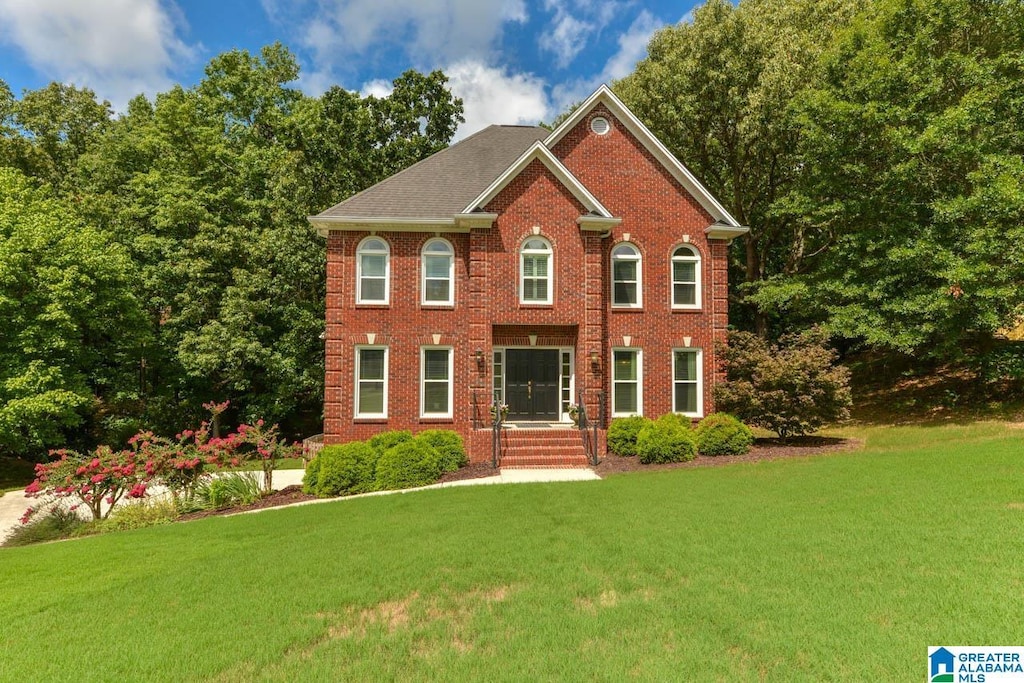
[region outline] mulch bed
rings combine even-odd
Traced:
[[[741,462],[755,462],[852,450],[862,446],[861,440],[825,437],[810,436],[791,439],[787,444],[776,438],[759,438],[748,454],[736,456],[697,456],[692,462],[644,465],[635,457],[623,457],[611,454],[603,456],[595,470],[600,476],[635,471],[650,471],[723,465]],[[311,500],[318,500],[317,496],[303,493],[300,485],[292,485],[273,493],[250,505],[223,509],[198,511],[182,515],[178,520],[183,521],[276,507]],[[488,463],[473,463],[453,472],[444,474],[440,479],[440,483],[495,476],[500,472]]]
[[[181,515],[177,520],[185,521],[213,516],[220,516],[254,510],[277,507],[310,500],[317,500],[318,496],[303,493],[301,485],[292,485],[272,493],[249,505],[244,506],[232,507],[216,510],[203,510]]]
[[[626,472],[667,470],[672,469],[717,466],[743,462],[756,462],[774,460],[798,456],[807,456],[853,450],[863,445],[862,440],[814,436],[792,438],[788,443],[776,438],[765,438],[757,439],[750,452],[744,455],[726,456],[708,456],[698,455],[694,460],[683,463],[653,464],[643,464],[635,457],[623,457],[612,454],[605,455],[594,470],[601,476]]]

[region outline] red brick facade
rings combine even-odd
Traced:
[[[701,349],[702,414],[713,412],[713,388],[717,377],[714,341],[724,339],[727,323],[727,240],[706,238],[705,230],[716,220],[608,107],[599,102],[553,145],[551,152],[621,222],[606,232],[582,229],[577,220],[589,210],[540,160],[534,160],[482,208],[497,216],[491,227],[461,232],[372,231],[390,246],[390,296],[388,305],[359,305],[356,301],[357,246],[371,231],[331,230],[327,238],[327,364],[324,431],[326,444],[362,439],[385,429],[453,428],[465,437],[472,461],[491,459],[488,407],[494,386],[494,349],[555,347],[571,356],[572,402],[581,396],[592,419],[604,395],[605,421],[611,418],[612,348],[640,350],[642,413],[653,418],[673,410],[673,349]],[[354,404],[357,347],[369,344],[388,348],[386,418],[357,418]],[[452,417],[442,419],[421,417],[421,347],[452,347]],[[454,306],[421,305],[422,246],[435,235],[446,238],[454,248]],[[552,247],[552,304],[520,303],[520,247],[534,234],[546,239]],[[618,308],[611,305],[611,249],[626,240],[640,251],[642,308]],[[672,253],[685,243],[700,252],[700,308],[672,308]],[[612,128],[602,136],[591,131],[590,121],[594,116],[606,117]]]

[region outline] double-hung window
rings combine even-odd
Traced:
[[[612,305],[616,307],[626,307],[639,308],[642,304],[641,269],[641,256],[636,247],[628,243],[623,243],[614,247],[612,251]]]
[[[614,417],[637,415],[642,415],[642,379],[641,352],[636,349],[612,349],[612,411]]]
[[[684,309],[689,308],[700,308],[700,256],[696,249],[686,244],[677,248],[673,253],[671,261],[672,265],[672,307]]]
[[[361,242],[357,249],[357,303],[382,304],[387,304],[389,299],[390,254],[387,242],[380,238],[374,237],[368,237]]]
[[[356,348],[355,365],[355,416],[361,418],[387,417],[388,348],[380,346],[365,346]]]
[[[534,237],[527,240],[523,245],[520,252],[520,299],[521,303],[544,304],[552,304],[552,248],[548,241],[539,237]]]
[[[450,243],[443,239],[436,238],[427,241],[422,250],[422,304],[427,305],[452,305],[454,301],[454,251]]]
[[[452,369],[452,359],[453,351],[451,347],[422,347],[421,352],[421,415],[425,417],[452,417],[452,396],[453,392]]]
[[[673,411],[698,418],[702,413],[702,361],[700,349],[675,349],[673,353]]]

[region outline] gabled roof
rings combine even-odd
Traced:
[[[538,160],[568,189],[592,215],[612,219],[612,215],[600,202],[551,152],[541,141],[537,141],[483,191],[462,209],[463,214],[481,210],[509,183],[528,167],[532,161]]]
[[[550,132],[540,127],[492,125],[388,178],[311,218],[313,224],[352,223],[452,223],[454,215],[459,214],[534,143],[546,136]]]
[[[571,130],[599,104],[603,104],[622,123],[701,205],[720,225],[735,228],[742,227],[696,178],[650,131],[621,101],[606,85],[602,85],[586,100],[557,128],[544,141],[544,145],[551,149]],[[748,231],[744,228],[741,234]]]

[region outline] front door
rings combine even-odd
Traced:
[[[560,419],[559,400],[559,351],[555,349],[506,349],[505,354],[505,385],[506,401],[509,406],[508,419],[512,421],[540,421],[555,422]]]

